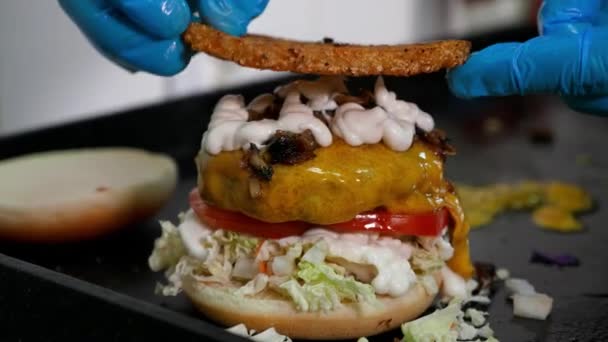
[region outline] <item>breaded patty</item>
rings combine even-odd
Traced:
[[[231,61],[246,67],[279,71],[288,71],[306,74],[359,76],[376,75],[410,76],[423,73],[429,73],[463,64],[469,56],[471,46],[470,42],[461,40],[447,40],[416,44],[390,45],[356,45],[346,44],[303,42],[256,35],[247,35],[243,37],[234,37],[203,24],[192,23],[184,35],[184,40],[193,50],[203,52],[218,58]]]

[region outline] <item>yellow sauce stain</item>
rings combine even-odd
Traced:
[[[504,184],[496,184],[484,186],[472,186],[460,184],[456,186],[458,195],[461,199],[467,219],[473,228],[477,228],[491,222],[500,213],[512,210],[532,210],[533,222],[541,228],[563,232],[581,231],[583,225],[576,219],[575,214],[590,209],[592,205],[592,199],[585,190],[575,185],[559,182],[535,182],[528,181],[512,185]]]

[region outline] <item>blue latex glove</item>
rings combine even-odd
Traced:
[[[567,104],[575,110],[590,113],[608,115],[608,0],[545,0],[538,15],[540,36],[523,43],[508,43],[495,45],[473,54],[465,64],[448,73],[448,85],[457,97],[468,98],[491,96],[522,95],[536,93],[552,93],[561,95]]]
[[[261,13],[266,7],[268,0],[59,0],[60,5],[97,49],[108,58],[131,71],[143,70],[155,74],[167,76],[176,74],[186,67],[192,54],[184,45],[180,37],[194,17],[192,12],[198,12],[203,21],[221,30],[233,35],[244,35],[250,21]]]

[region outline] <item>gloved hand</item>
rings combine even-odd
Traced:
[[[186,67],[192,54],[179,38],[193,18],[193,12],[198,12],[203,21],[227,33],[238,36],[244,34],[250,21],[261,13],[266,7],[268,0],[59,0],[60,5],[99,51],[114,62],[132,71],[143,70],[155,74],[167,76],[176,74]]]
[[[453,93],[458,97],[467,98],[490,96],[522,95],[536,93],[552,93],[560,95],[571,108],[583,112],[608,115],[608,0],[545,0],[538,15],[540,36],[523,43],[508,43],[495,45],[473,54],[465,64],[448,73],[448,84]]]

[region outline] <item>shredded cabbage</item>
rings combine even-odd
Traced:
[[[221,230],[217,230],[206,240],[212,239],[216,240],[223,249],[223,255],[226,260],[233,262],[235,262],[238,258],[251,255],[258,245],[259,240],[257,238],[228,231]]]
[[[328,243],[324,240],[320,240],[310,248],[304,254],[301,259],[302,261],[306,261],[314,264],[318,264],[324,261],[327,255],[329,248]]]
[[[411,322],[406,323],[401,326],[404,335],[403,342],[438,342],[465,341],[480,341],[484,339],[491,342],[499,342],[493,335],[494,333],[482,312],[470,308],[463,312],[463,305],[467,302],[459,299],[455,299],[450,302],[448,306]]]
[[[196,273],[196,269],[201,267],[201,262],[195,259],[188,256],[183,256],[177,264],[173,266],[166,270],[165,275],[169,283],[165,285],[157,284],[155,292],[167,296],[175,296],[181,291],[182,287],[182,276],[187,275],[193,275]]]
[[[401,328],[404,335],[403,342],[447,342],[456,341],[458,337],[458,331],[454,328],[458,326],[459,318],[462,315],[460,302],[452,301],[446,308],[439,310],[410,322],[403,324]]]
[[[419,248],[414,248],[410,262],[413,270],[420,274],[428,274],[442,269],[445,263],[440,257],[437,253],[430,252],[426,250]]]
[[[186,275],[200,281],[218,283],[238,287],[235,293],[249,297],[270,288],[294,302],[300,311],[325,311],[334,309],[344,302],[374,302],[378,288],[391,292],[390,284],[372,285],[377,278],[381,278],[381,271],[399,274],[407,280],[415,281],[415,275],[410,267],[409,258],[422,276],[422,282],[429,293],[437,293],[437,283],[430,277],[424,277],[431,272],[444,266],[444,262],[438,254],[436,241],[427,240],[430,250],[416,248],[409,243],[397,240],[372,238],[366,235],[349,236],[348,244],[330,245],[340,240],[340,234],[319,229],[307,238],[293,237],[277,240],[265,240],[260,247],[261,240],[247,235],[221,230],[211,231],[200,239],[200,247],[205,250],[204,256],[189,255],[180,235],[180,227],[164,221],[162,225],[162,236],[156,240],[154,250],[149,259],[150,268],[155,271],[164,270],[168,281],[168,285],[159,285],[157,290],[165,295],[177,295],[181,290],[182,280]],[[267,263],[268,274],[260,273],[260,262]],[[364,253],[354,253],[359,245],[367,248]],[[189,217],[182,215],[180,219],[183,224]],[[331,235],[334,240],[328,241],[327,235]]]
[[[295,302],[299,310],[306,311],[317,311],[321,310],[326,311],[331,310],[341,305],[341,300],[346,300],[354,302],[361,301],[371,302],[375,301],[375,295],[373,286],[356,281],[353,277],[347,277],[337,274],[333,268],[325,264],[315,264],[305,261],[298,262],[298,270],[295,277],[278,286]]]
[[[435,296],[439,291],[439,287],[436,280],[434,276],[430,275],[424,275],[418,278],[420,282],[423,286],[425,290],[425,291],[428,295]]]
[[[178,231],[176,227],[169,221],[161,221],[160,223],[162,230],[162,235],[155,240],[153,252],[149,258],[148,263],[151,270],[155,271],[159,271],[170,268],[176,265],[182,256],[186,255],[186,251]]]

